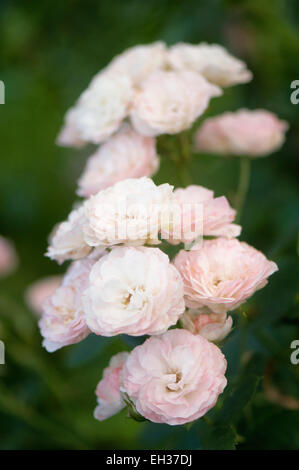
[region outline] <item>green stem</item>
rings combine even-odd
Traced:
[[[191,158],[191,148],[189,139],[189,135],[187,131],[186,131],[179,134],[180,149],[182,157],[182,159],[186,162],[190,160]]]
[[[237,213],[236,222],[239,223],[241,219],[242,211],[248,191],[249,187],[250,179],[250,159],[246,157],[240,157],[240,173],[238,187],[236,195],[236,207]]]
[[[158,143],[161,150],[161,154],[164,154],[172,163],[175,166],[180,183],[181,186],[185,187],[193,183],[192,177],[189,171],[188,165],[191,160],[192,154],[189,136],[189,132],[184,132],[179,134],[176,138],[170,138],[166,136],[159,139]]]
[[[182,161],[177,165],[177,169],[181,183],[185,187],[190,185],[193,183],[192,178],[187,167],[187,165],[185,161]]]
[[[247,332],[247,319],[242,310],[243,309],[239,309],[240,313],[239,318],[240,319],[239,326],[239,347],[238,345],[239,353],[239,366],[241,370],[243,365],[244,353],[246,352]]]
[[[180,152],[178,165],[177,167],[180,179],[184,187],[192,184],[193,180],[188,168],[188,165],[191,160],[191,148],[189,138],[189,134],[186,132],[182,132],[179,136],[179,142]]]

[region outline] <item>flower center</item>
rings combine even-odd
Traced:
[[[176,372],[175,376],[176,374],[176,379],[175,383],[177,383],[181,380],[182,376],[181,372]]]
[[[145,302],[144,295],[146,288],[142,285],[139,286],[129,287],[129,291],[124,292],[123,295],[121,302],[122,304],[125,308],[127,307],[131,304],[132,308],[134,305],[135,307]]]
[[[122,303],[123,303],[124,306],[128,306],[131,300],[132,296],[132,294],[128,294],[124,299]]]
[[[169,376],[170,374],[171,378],[171,379],[166,386],[166,390],[171,392],[176,391],[182,388],[182,384],[180,384],[182,378],[182,374],[181,371],[180,371],[174,370],[176,371],[169,371],[167,375]]]

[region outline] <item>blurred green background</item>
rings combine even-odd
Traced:
[[[290,402],[289,397],[299,399],[299,366],[290,364],[291,340],[299,339],[298,290],[298,198],[299,107],[290,103],[290,83],[299,77],[299,10],[297,0],[181,0],[110,0],[18,1],[0,0],[0,78],[6,85],[6,104],[0,106],[1,169],[0,174],[0,233],[14,240],[20,259],[20,270],[0,283],[0,339],[6,343],[6,364],[0,367],[0,449],[179,449],[220,448],[257,449],[299,449],[299,401]],[[261,250],[278,264],[280,270],[271,278],[268,286],[256,294],[244,308],[245,315],[234,322],[237,326],[223,347],[229,363],[227,397],[213,427],[202,420],[189,428],[133,422],[124,412],[103,423],[94,420],[92,414],[96,402],[94,389],[112,353],[131,348],[127,338],[110,339],[91,336],[78,345],[68,347],[51,355],[42,349],[36,317],[24,304],[23,294],[28,284],[41,277],[65,270],[44,257],[48,235],[54,224],[66,217],[75,199],[76,183],[90,150],[61,149],[54,144],[65,112],[96,73],[124,48],[160,39],[170,44],[180,41],[196,43],[202,41],[219,43],[247,62],[255,77],[251,83],[226,89],[223,96],[214,100],[205,116],[243,107],[268,109],[290,123],[286,144],[274,155],[253,162],[251,184],[242,219],[243,229],[241,238]],[[232,201],[238,179],[239,161],[204,155],[194,155],[191,167],[195,182],[215,190],[216,195],[226,194]],[[162,160],[161,170],[155,180],[178,185],[178,176],[166,159]]]

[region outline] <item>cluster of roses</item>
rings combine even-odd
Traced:
[[[98,403],[94,416],[101,421],[127,406],[131,414],[139,415],[154,422],[176,425],[192,421],[201,417],[213,406],[226,385],[226,361],[220,350],[213,342],[220,342],[232,329],[232,317],[227,316],[267,283],[267,279],[278,267],[255,248],[237,240],[242,228],[233,223],[236,214],[225,197],[214,197],[213,191],[196,185],[174,190],[169,184],[156,185],[149,177],[159,168],[154,137],[163,134],[175,134],[189,128],[208,106],[210,98],[222,94],[221,87],[249,81],[251,76],[244,63],[230,55],[221,46],[178,44],[168,49],[160,42],[152,45],[135,47],[118,56],[101,72],[95,76],[89,86],[66,116],[66,121],[58,140],[63,145],[80,146],[88,142],[101,144],[95,154],[91,156],[79,184],[78,194],[87,198],[71,212],[67,220],[56,227],[51,235],[47,255],[58,262],[72,261],[60,285],[43,303],[43,313],[40,324],[44,347],[50,352],[82,340],[90,333],[105,336],[124,334],[135,336],[150,335],[143,344],[129,352],[122,352],[112,358],[96,390]],[[219,153],[264,155],[276,149],[283,141],[286,124],[265,111],[239,111],[208,120],[200,127],[195,140],[197,148]],[[172,261],[158,246],[161,242],[174,244],[191,243],[191,249],[181,249]]]

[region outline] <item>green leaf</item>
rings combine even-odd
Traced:
[[[244,409],[250,402],[254,396],[258,385],[260,381],[260,377],[254,374],[250,374],[242,377],[236,386],[234,386],[227,392],[228,396],[224,397],[224,403],[221,409],[217,414],[216,419],[217,423],[222,424],[237,424],[240,419],[241,419]]]
[[[204,422],[200,422],[199,426],[201,449],[206,450],[236,450],[237,436],[236,431],[232,425],[216,425],[208,424]]]
[[[135,348],[135,347],[140,345],[143,344],[146,338],[146,336],[142,336],[136,337],[123,334],[122,333],[121,338],[122,340],[125,345],[131,348]]]
[[[108,338],[91,334],[81,342],[69,348],[68,353],[65,360],[65,364],[70,368],[79,367],[89,362],[97,356],[100,356],[108,345],[112,342]]]
[[[147,420],[146,419],[138,413],[138,412],[133,401],[130,398],[127,393],[124,393],[123,396],[123,401],[126,403],[129,415],[131,418],[138,422],[142,422]]]

